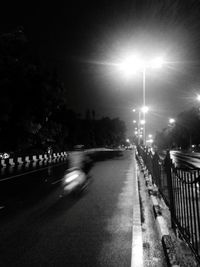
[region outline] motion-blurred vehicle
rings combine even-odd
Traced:
[[[85,190],[88,186],[90,182],[90,180],[88,176],[84,171],[79,168],[73,167],[75,168],[72,168],[68,169],[64,175],[63,179],[63,183],[64,193],[69,194],[74,193],[79,194]]]

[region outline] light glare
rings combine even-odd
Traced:
[[[141,109],[143,113],[147,113],[149,110],[150,109],[146,106],[142,107]]]
[[[164,63],[164,61],[162,57],[158,57],[154,59],[151,61],[151,67],[154,68],[162,68],[162,67]]]
[[[197,97],[197,101],[199,101],[200,103],[200,94],[198,94]]]
[[[175,123],[175,119],[174,118],[170,118],[169,121],[170,124]]]
[[[127,57],[124,61],[119,64],[119,69],[123,72],[128,76],[135,74],[137,71],[145,68],[145,63],[139,56],[135,55],[131,55]]]

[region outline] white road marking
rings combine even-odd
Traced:
[[[64,179],[61,179],[63,178],[60,179],[55,181],[51,183],[52,185],[56,184]]]
[[[141,219],[140,204],[139,200],[138,183],[137,170],[135,158],[134,157],[133,164],[133,183],[134,181],[133,188],[133,217],[132,236],[132,248],[131,263],[131,267],[143,267],[143,242],[142,238]]]

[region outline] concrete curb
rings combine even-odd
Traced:
[[[170,235],[166,220],[164,218],[162,215],[162,209],[160,205],[159,206],[158,189],[154,184],[153,186],[152,182],[151,175],[149,175],[143,162],[142,158],[138,158],[140,169],[140,171],[144,173],[144,177],[147,189],[148,189],[149,195],[152,203],[153,211],[155,217],[156,223],[160,237],[162,244],[168,267],[180,267],[180,265],[177,259],[177,256],[175,252],[175,248]]]

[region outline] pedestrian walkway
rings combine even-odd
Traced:
[[[150,266],[161,267],[167,267],[167,265],[161,241],[156,225],[152,207],[145,183],[143,175],[138,168],[134,151],[133,156],[133,186],[134,190],[133,195],[133,209],[132,246],[132,252],[131,267],[146,267]]]

